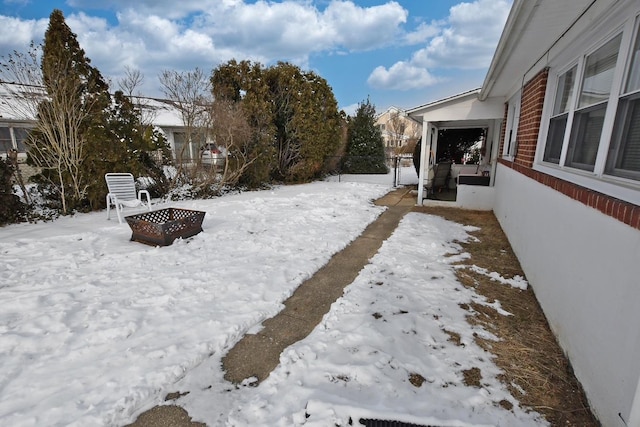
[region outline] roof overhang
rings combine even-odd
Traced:
[[[479,95],[481,100],[493,97],[509,97],[547,64],[547,59],[551,51],[578,37],[612,7],[618,0],[514,0],[512,7]]]
[[[504,99],[493,98],[482,101],[479,98],[480,89],[475,89],[470,91],[407,110],[408,115],[424,122],[429,122],[437,126],[444,128],[456,128],[485,127],[489,125],[491,121],[502,119],[504,114]]]

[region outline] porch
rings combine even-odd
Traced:
[[[500,133],[504,111],[504,102],[500,99],[489,99],[481,102],[478,97],[479,89],[471,91],[408,110],[408,115],[423,121],[423,127],[418,184],[415,191],[416,205],[431,206],[441,205],[476,210],[492,210],[494,202],[494,185],[497,161],[499,153]],[[480,141],[480,159],[478,164],[452,164],[445,185],[436,185],[435,181],[439,163],[449,160],[436,158],[439,132],[445,130],[462,130],[465,129],[483,129]]]

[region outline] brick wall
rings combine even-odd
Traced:
[[[532,179],[592,208],[596,209],[605,214],[636,229],[640,229],[640,206],[629,203],[590,189],[578,185],[546,174],[504,159],[500,159],[499,162]]]
[[[540,126],[548,76],[548,68],[539,73],[525,85],[522,91],[520,114],[517,136],[518,143],[517,152],[514,160],[516,164],[531,168],[533,164],[537,145]]]

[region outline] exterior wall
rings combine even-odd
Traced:
[[[456,207],[467,209],[487,211],[491,211],[494,206],[495,192],[495,188],[488,186],[466,185],[458,185],[457,190]]]
[[[548,70],[546,69],[536,75],[532,80],[525,84],[522,93],[520,116],[517,135],[518,145],[515,161],[516,164],[527,167],[532,167],[534,161],[538,139],[548,76]]]
[[[420,138],[421,132],[421,124],[410,118],[409,118],[400,110],[392,107],[377,117],[375,124],[381,128],[381,132],[384,142],[385,148],[390,148],[403,147],[412,141],[416,141]],[[394,129],[394,127],[404,125],[404,130],[401,134],[399,129]]]
[[[513,161],[500,157],[496,171],[494,211],[513,247],[556,336],[571,362],[578,380],[582,383],[594,411],[604,426],[621,426],[621,417],[627,420],[634,407],[634,399],[640,376],[640,335],[636,326],[640,323],[640,310],[637,306],[640,267],[640,206],[616,198],[534,169],[535,154],[539,139],[548,72],[545,68],[523,87],[520,120],[518,127],[518,150]],[[504,145],[504,125],[500,146]]]
[[[544,176],[534,175],[517,168],[511,168],[503,162],[498,165],[494,211],[523,267],[525,273],[561,345],[567,354],[596,414],[604,426],[622,426],[619,413],[628,418],[640,374],[640,336],[638,332],[640,313],[638,306],[638,278],[640,274],[640,227],[638,217],[639,207],[631,207],[636,219],[633,227],[618,219],[621,214],[609,215],[580,201],[584,196],[584,191],[558,180],[549,181]],[[607,196],[588,194],[586,200],[602,199]]]

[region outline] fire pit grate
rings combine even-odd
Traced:
[[[151,245],[167,246],[172,244],[175,239],[180,238],[186,238],[197,234],[202,231],[202,223],[206,212],[193,210],[174,208],[163,209],[124,217],[132,230],[132,235],[131,240]]]

